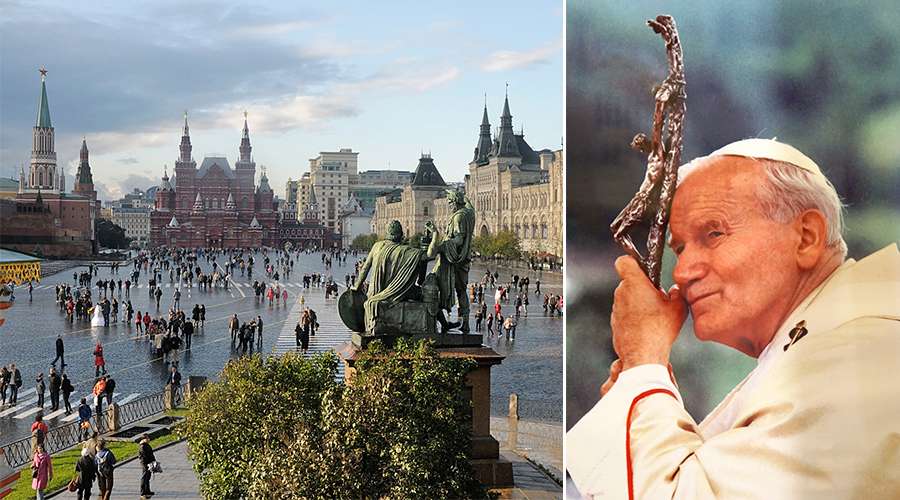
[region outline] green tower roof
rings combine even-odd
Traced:
[[[52,127],[50,117],[48,101],[46,88],[44,79],[44,75],[42,75],[41,90],[41,96],[36,124],[37,127],[48,128]]]

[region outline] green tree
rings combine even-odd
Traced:
[[[98,218],[96,222],[97,237],[100,245],[107,248],[123,249],[129,247],[130,239],[125,236],[125,230],[108,219]]]
[[[379,239],[377,234],[373,233],[366,235],[357,235],[351,243],[351,248],[361,251],[369,251],[374,244]]]
[[[513,231],[501,231],[492,235],[484,235],[476,236],[473,240],[473,246],[478,253],[485,257],[493,257],[497,256],[508,259],[517,259],[522,255],[521,242],[518,236]]]
[[[230,362],[222,377],[189,402],[190,413],[184,427],[205,496],[216,498],[485,498],[486,492],[475,479],[469,463],[471,420],[471,406],[464,394],[465,376],[474,366],[473,360],[441,358],[427,343],[410,344],[402,341],[390,352],[376,343],[363,352],[355,364],[356,372],[347,384],[334,382],[336,361],[333,354],[320,355],[307,360],[291,355],[264,361],[256,357]]]

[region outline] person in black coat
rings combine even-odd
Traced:
[[[51,366],[49,378],[49,389],[51,401],[51,410],[55,411],[59,409],[59,398],[61,387],[61,378],[57,373],[55,368]]]
[[[150,481],[152,474],[150,467],[156,460],[153,450],[149,443],[150,439],[148,435],[144,434],[140,443],[139,456],[142,467],[141,486],[140,494],[144,497],[148,497],[156,494],[150,490]]]
[[[23,386],[23,380],[20,372],[16,365],[12,363],[12,378],[13,382],[11,386],[11,394],[10,403],[14,405],[17,404],[18,391]]]
[[[44,380],[43,373],[39,373],[36,379],[37,406],[42,407],[44,406],[44,399],[45,395],[46,387]]]
[[[64,343],[61,337],[61,334],[58,334],[55,344],[56,356],[51,363],[51,365],[55,366],[58,359],[61,363],[61,368],[63,369],[67,366],[64,359]]]
[[[92,485],[96,477],[97,470],[94,458],[91,453],[89,448],[82,448],[80,459],[76,462],[75,469],[78,475],[78,483],[77,496],[78,500],[86,500],[90,498]]]
[[[107,379],[105,389],[105,393],[107,401],[107,405],[111,405],[114,394],[116,383],[112,377],[107,375],[106,377]]]
[[[190,349],[191,347],[192,336],[194,332],[194,323],[187,321],[182,327],[182,332],[184,337],[185,347],[186,349]]]
[[[65,409],[65,414],[70,415],[72,411],[72,408],[69,400],[70,396],[74,391],[74,387],[65,372],[62,376],[61,387]]]

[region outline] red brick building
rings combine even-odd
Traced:
[[[278,214],[265,171],[261,173],[259,187],[254,184],[256,165],[252,160],[249,133],[245,114],[239,160],[232,169],[226,157],[205,157],[198,169],[191,155],[192,148],[186,113],[180,148],[180,155],[175,164],[174,186],[165,172],[156,194],[155,206],[151,213],[150,246],[237,248],[244,247],[277,246],[279,242]]]

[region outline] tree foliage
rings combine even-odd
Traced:
[[[400,342],[391,353],[376,343],[363,352],[356,363],[356,373],[347,384],[334,382],[336,362],[333,354],[320,355],[307,360],[291,354],[264,361],[257,357],[230,362],[221,379],[188,403],[191,412],[185,430],[205,495],[216,498],[484,498],[486,493],[475,479],[469,464],[471,407],[463,392],[466,373],[474,367],[473,360],[441,358],[435,350],[423,342],[415,345]]]
[[[377,234],[373,233],[365,235],[357,235],[351,243],[351,248],[361,251],[369,251],[374,244],[379,239]]]
[[[522,253],[521,248],[521,242],[518,236],[512,231],[500,231],[495,234],[487,234],[476,236],[473,240],[473,245],[476,251],[484,257],[500,257],[508,259],[515,259],[520,257]]]
[[[125,229],[116,224],[109,219],[99,218],[96,222],[97,237],[100,245],[107,248],[123,249],[128,248],[130,240],[125,234]]]

